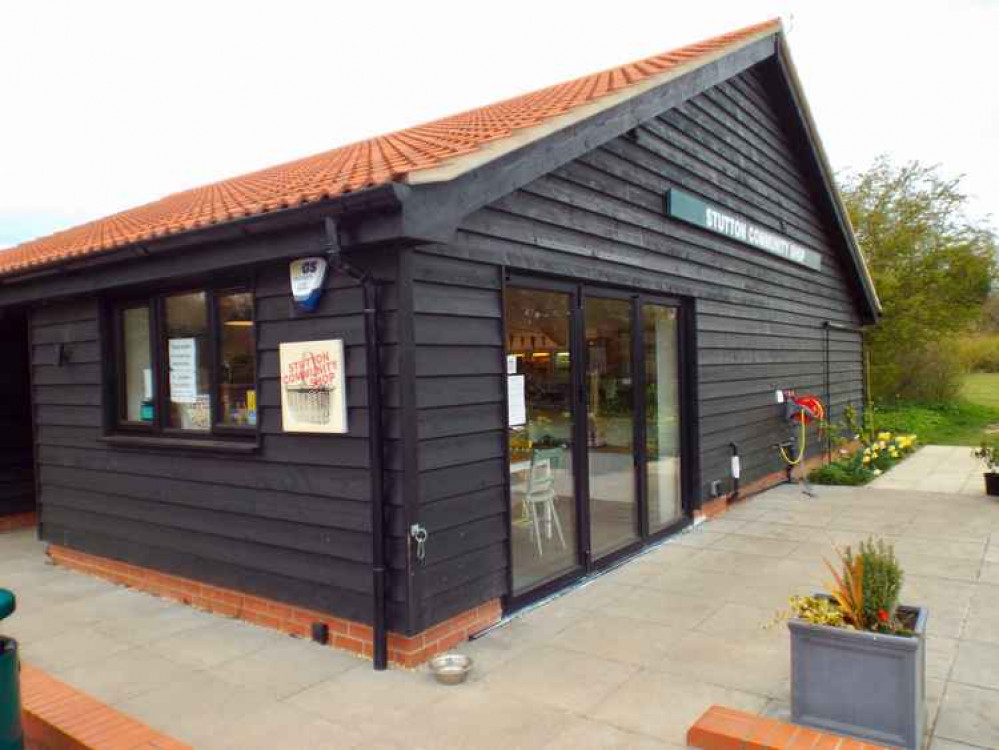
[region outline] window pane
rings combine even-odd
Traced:
[[[679,366],[678,325],[676,309],[652,304],[643,307],[644,353],[646,380],[646,433],[649,524],[652,531],[660,530],[682,516]]]
[[[169,372],[169,426],[189,430],[209,430],[211,425],[210,402],[210,351],[208,343],[206,294],[202,292],[166,297],[165,304],[165,315],[166,349]]]
[[[152,423],[154,415],[153,380],[149,320],[149,307],[137,307],[123,310],[121,314],[122,334],[124,350],[123,356],[124,374],[124,397],[122,405],[123,412],[120,416],[124,421]]]
[[[578,567],[576,506],[572,457],[573,427],[570,337],[571,299],[569,294],[528,289],[507,288],[506,317],[508,324],[507,356],[516,361],[516,373],[511,373],[508,385],[511,391],[522,393],[524,409],[509,432],[511,499],[511,538],[514,592],[519,594]]]
[[[234,293],[218,297],[219,338],[220,342],[219,396],[220,410],[219,421],[224,425],[247,426],[256,425],[255,355],[253,312],[253,298],[251,293]]]

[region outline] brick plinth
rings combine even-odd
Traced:
[[[28,512],[20,513],[4,516],[0,516],[0,533],[10,531],[35,527],[38,523],[37,513],[33,510]]]
[[[373,656],[373,631],[370,626],[324,613],[295,606],[89,554],[50,544],[48,554],[56,564],[211,612],[235,618],[305,638],[311,637],[312,623],[325,623],[329,629],[331,646],[368,658]],[[502,615],[499,599],[494,599],[413,636],[388,633],[389,663],[408,668],[417,666],[433,656],[446,651],[499,621]]]
[[[787,477],[786,469],[765,475],[754,481],[741,486],[738,501],[762,492],[786,481]],[[730,505],[729,496],[725,495],[705,502],[700,509],[694,512],[694,518],[712,518],[723,514]],[[794,467],[796,472],[801,472],[802,468],[807,473],[826,464],[825,452],[805,460],[803,466]],[[850,449],[856,449],[857,444],[851,444]]]
[[[20,675],[23,727],[27,747],[33,750],[194,750],[189,746],[179,742],[54,678],[26,663],[22,663]]]
[[[794,750],[809,748],[816,750],[888,750],[880,746],[788,723],[716,705],[708,709],[688,731],[687,746],[706,750]]]

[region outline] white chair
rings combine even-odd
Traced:
[[[559,450],[533,451],[524,501],[526,510],[531,523],[539,555],[543,556],[541,513],[544,514],[545,537],[552,540],[553,526],[563,549],[566,545],[555,502],[557,495],[555,488],[555,477],[552,467],[552,462],[557,459]]]

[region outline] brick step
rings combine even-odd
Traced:
[[[882,746],[867,743],[839,735],[832,734],[721,706],[715,705],[706,711],[688,731],[687,746],[709,750],[889,750]]]

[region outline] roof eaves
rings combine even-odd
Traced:
[[[455,156],[438,166],[410,172],[403,177],[403,181],[412,185],[416,185],[450,181],[556,132],[569,128],[645,93],[751,45],[765,38],[778,34],[782,28],[781,20],[775,18],[769,25],[758,32],[712,52],[672,67],[658,74],[576,107],[562,114],[535,125],[521,129],[506,137],[487,143],[473,151]]]

